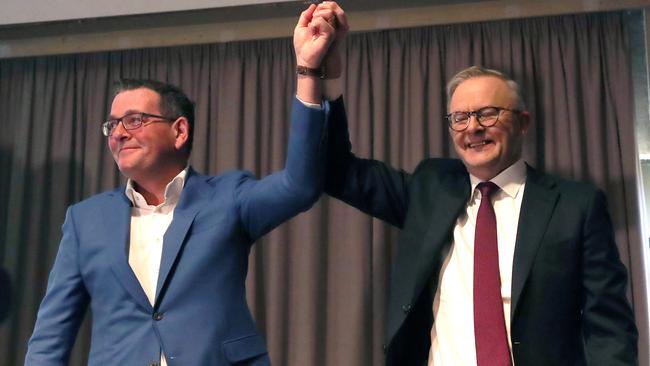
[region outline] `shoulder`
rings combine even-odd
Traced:
[[[253,173],[245,170],[229,170],[217,175],[204,175],[194,172],[189,175],[185,183],[184,194],[196,198],[212,200],[213,199],[221,200],[229,196],[234,197],[243,189],[257,180]]]
[[[120,186],[110,191],[107,191],[96,194],[76,203],[72,204],[71,208],[75,210],[86,210],[107,205],[110,202],[116,199],[123,199],[128,201],[125,194],[125,186]]]
[[[128,208],[131,204],[125,194],[125,187],[121,186],[112,190],[96,194],[76,203],[70,205],[67,210],[66,217],[66,221],[71,220],[74,222],[86,224],[94,222],[98,223],[104,221],[108,212],[110,214],[115,212],[117,208],[121,207]]]
[[[600,190],[596,185],[591,182],[565,178],[559,175],[543,172],[527,165],[527,172],[528,180],[543,185],[555,187],[559,190],[569,193],[590,193],[592,194]]]
[[[545,173],[528,166],[527,171],[527,184],[535,184],[558,193],[563,200],[571,202],[575,204],[589,204],[595,199],[604,200],[605,196],[603,191],[593,183],[586,181],[580,181],[572,179],[568,179],[555,174]]]
[[[461,160],[457,159],[445,158],[428,158],[430,159],[425,159],[419,163],[418,168],[415,170],[422,168],[430,169],[434,169],[438,170],[442,172],[462,172],[466,173],[467,171]]]
[[[422,195],[426,195],[432,192],[437,192],[441,194],[458,194],[465,195],[469,190],[469,175],[461,160],[456,159],[432,158],[423,160],[417,167],[410,178],[409,187],[411,194],[415,196]]]
[[[191,179],[196,179],[205,181],[209,185],[215,187],[221,185],[238,185],[247,180],[255,179],[255,176],[252,172],[244,170],[229,170],[217,175],[204,175],[196,173],[194,175]]]
[[[429,158],[431,159],[426,159],[420,162],[413,173],[414,177],[419,178],[440,179],[452,175],[452,176],[467,175],[467,171],[461,160],[444,158]]]

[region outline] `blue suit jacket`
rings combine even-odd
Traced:
[[[309,109],[294,99],[286,168],[259,181],[248,172],[236,171],[214,177],[200,175],[190,170],[171,223],[165,234],[155,304],[151,305],[128,263],[128,251],[131,205],[124,193],[124,187],[94,196],[70,207],[67,212],[60,246],[48,283],[47,291],[39,310],[34,332],[29,342],[25,365],[66,365],[85,310],[89,304],[92,311],[92,336],[89,365],[142,365],[157,364],[163,350],[169,365],[269,365],[265,343],[256,328],[246,303],[245,284],[250,247],[258,238],[289,218],[309,208],[320,196],[323,164],[322,138],[327,110]]]

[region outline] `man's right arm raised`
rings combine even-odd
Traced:
[[[378,160],[357,158],[352,152],[352,147],[348,130],[348,123],[343,98],[340,96],[330,103],[331,108],[328,121],[327,165],[325,181],[325,192],[330,195],[351,205],[368,214],[383,220],[397,227],[402,227],[404,222],[408,206],[408,186],[410,174],[393,168]],[[337,20],[337,35],[324,61],[327,75],[335,79],[326,81],[329,85],[329,91],[332,84],[339,83],[342,69],[341,52],[342,44],[349,28],[344,11],[334,2],[327,1],[319,5],[315,15],[320,17],[321,11],[333,11]],[[327,93],[328,85],[326,84],[326,96],[333,97]]]

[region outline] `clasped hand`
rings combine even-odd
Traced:
[[[337,49],[339,43],[341,42],[348,30],[347,20],[343,11],[335,2],[326,1],[318,5],[312,4],[309,8],[302,12],[297,25],[294,30],[294,47],[296,55],[296,64],[315,69],[320,68],[325,57],[330,57],[327,51]]]

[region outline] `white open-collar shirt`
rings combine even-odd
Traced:
[[[163,248],[163,237],[173,218],[174,211],[183,189],[188,168],[182,171],[167,184],[164,194],[164,201],[156,206],[148,204],[143,196],[135,190],[132,179],[128,179],[125,194],[132,203],[130,233],[129,252],[128,261],[152,306],[155,302],[156,290]],[[161,353],[161,366],[168,366],[165,357]]]

